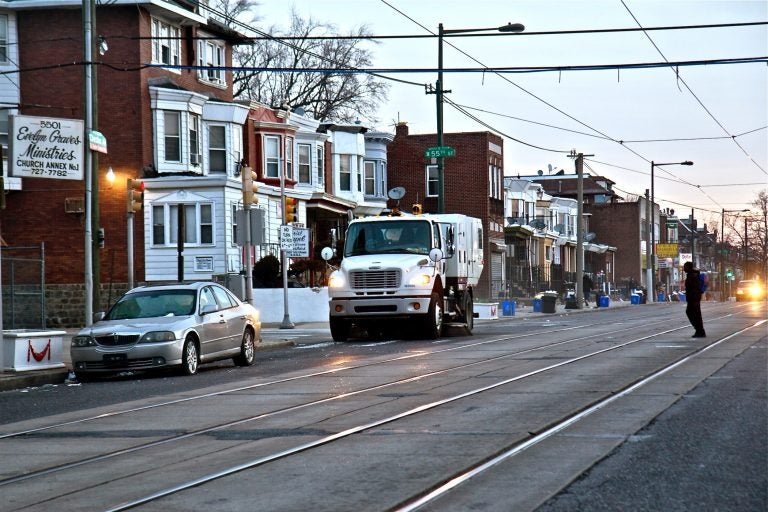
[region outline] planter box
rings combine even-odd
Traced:
[[[58,368],[66,367],[63,362],[62,340],[67,331],[46,331],[22,330],[2,330],[2,346],[4,366],[3,370],[23,371]]]
[[[498,319],[498,309],[499,303],[495,302],[493,303],[474,303],[474,309],[475,317],[481,319]]]

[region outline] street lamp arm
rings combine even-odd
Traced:
[[[525,29],[524,25],[519,23],[511,24],[513,23],[509,23],[498,27],[481,28],[459,29],[443,29],[442,33],[445,35],[474,33],[479,32],[491,32],[514,33],[523,32]]]

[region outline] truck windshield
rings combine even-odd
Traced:
[[[362,222],[351,224],[348,229],[344,252],[345,257],[351,256],[373,254],[398,253],[421,254],[428,255],[431,248],[431,234],[430,223],[426,221],[388,221],[386,222]]]

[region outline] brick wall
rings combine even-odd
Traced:
[[[632,278],[637,284],[641,282],[642,265],[640,240],[641,234],[639,203],[621,203],[590,205],[586,205],[584,211],[592,214],[589,223],[589,230],[599,234],[599,242],[617,248],[615,262],[615,277],[617,285],[624,285],[625,279]]]

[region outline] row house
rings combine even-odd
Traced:
[[[531,296],[539,291],[550,290],[561,292],[573,287],[576,279],[577,223],[577,201],[573,198],[549,195],[542,183],[528,179],[505,177],[506,213],[505,237],[508,249],[507,265],[509,280],[506,287],[508,296]],[[584,237],[584,272],[590,276],[599,290],[609,292],[614,281],[614,261],[616,248],[597,241],[597,235],[590,230],[590,214],[586,212],[583,216]]]
[[[257,208],[264,210],[263,243],[254,247],[254,260],[279,252],[279,227],[283,218],[283,195],[298,200],[298,218],[294,225],[310,230],[311,254],[342,234],[350,217],[377,214],[386,206],[387,146],[393,138],[392,134],[370,133],[364,126],[324,124],[286,106],[275,108],[255,103],[235,101],[232,95],[232,47],[245,41],[243,36],[227,28],[203,2],[123,0],[97,6],[95,20],[100,39],[108,43],[106,53],[97,53],[93,101],[98,118],[94,125],[108,140],[108,154],[94,155],[94,224],[105,234],[100,243],[94,242],[94,311],[104,310],[126,287],[130,277],[139,282],[191,281],[244,272],[244,254],[236,239],[238,210],[242,208],[242,175],[247,166],[258,174]],[[85,116],[83,68],[60,64],[83,61],[82,1],[11,0],[0,4],[0,33],[6,33],[3,69],[19,71],[1,75],[0,140],[7,149],[10,116],[19,115],[82,120]],[[84,182],[8,176],[4,183],[8,207],[0,213],[3,239],[10,248],[45,244],[36,283],[45,293],[46,324],[72,327],[83,323],[85,188]],[[144,181],[143,210],[128,214],[127,180]],[[183,250],[179,252],[179,237],[183,237]]]

